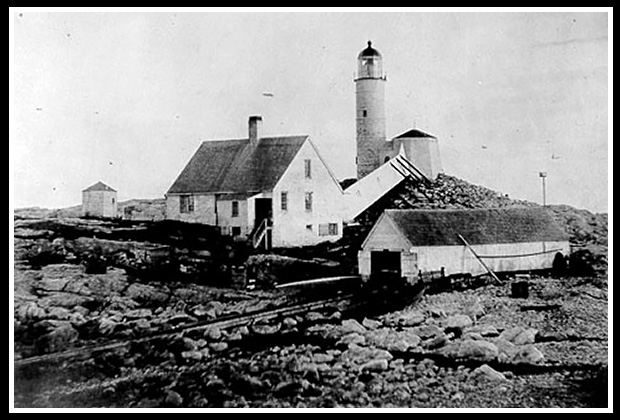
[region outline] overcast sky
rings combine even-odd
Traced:
[[[262,114],[265,135],[309,134],[339,178],[355,176],[355,103],[353,78],[357,55],[370,38],[383,56],[388,79],[386,87],[387,134],[394,137],[414,126],[437,136],[445,172],[522,199],[541,202],[540,171],[547,171],[548,203],[563,203],[600,212],[608,211],[608,17],[606,13],[59,13],[35,13],[17,10],[14,14],[14,52],[10,144],[14,184],[14,206],[62,207],[81,203],[81,190],[100,180],[119,190],[119,198],[162,198],[202,140],[246,137],[248,115]]]

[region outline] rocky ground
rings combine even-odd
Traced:
[[[149,221],[132,222],[79,219],[73,210],[64,213],[33,209],[16,211],[14,242],[14,360],[124,340],[127,346],[79,357],[15,366],[14,397],[16,407],[557,407],[606,407],[608,338],[607,217],[563,206],[549,206],[568,231],[574,251],[570,278],[526,276],[505,279],[502,285],[481,281],[482,287],[423,295],[422,301],[401,310],[378,313],[375,307],[347,312],[346,307],[302,314],[271,322],[228,329],[210,328],[174,333],[185,325],[285,304],[288,298],[275,292],[243,289],[236,279],[240,269],[250,268],[258,283],[273,284],[281,278],[347,274],[355,272],[355,247],[382,208],[450,208],[531,205],[442,174],[432,185],[401,185],[360,218],[360,227],[337,243],[297,249],[277,250],[280,255],[248,255],[248,249],[201,227]],[[529,298],[512,298],[511,283],[528,282]],[[170,333],[148,341],[141,338],[166,332]]]
[[[602,407],[607,405],[607,288],[604,279],[594,285],[590,278],[530,278],[529,299],[511,298],[509,278],[504,285],[485,286],[479,289],[427,295],[413,307],[369,318],[363,313],[313,312],[267,324],[223,330],[213,328],[142,342],[88,359],[28,366],[16,369],[15,399],[17,406],[38,407],[374,407]],[[129,339],[197,320],[241,312],[275,301],[269,296],[190,286],[166,286],[129,282],[125,274],[114,268],[104,275],[85,274],[83,268],[64,264],[47,266],[39,271],[19,269],[16,279],[15,357],[53,351],[111,339]]]

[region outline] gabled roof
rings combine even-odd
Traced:
[[[272,190],[303,144],[309,136],[287,136],[285,137],[276,137],[260,138],[258,145],[252,147],[248,139],[213,141],[204,141],[168,191],[170,193],[250,193],[268,191]]]
[[[551,215],[545,208],[537,207],[510,207],[512,208],[447,210],[385,210],[385,216],[393,221],[395,225],[413,246],[463,245],[457,235],[461,235],[469,244],[488,244],[554,241],[568,241],[568,236],[564,231],[554,220]]]
[[[417,129],[412,129],[402,134],[401,134],[396,137],[394,137],[394,139],[405,138],[436,138],[436,137],[430,134],[429,134]]]
[[[94,191],[107,191],[116,192],[116,190],[101,182],[100,181],[83,190],[83,192]]]

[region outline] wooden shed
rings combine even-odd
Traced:
[[[513,208],[446,210],[386,210],[375,224],[362,245],[358,255],[360,276],[367,278],[374,274],[389,272],[413,280],[430,273],[441,273],[446,276],[461,274],[481,275],[487,272],[480,259],[494,272],[515,272],[548,269],[553,267],[554,262],[568,255],[570,249],[567,234],[544,207],[515,207]]]
[[[118,217],[117,191],[102,182],[98,182],[82,191],[82,211],[84,216],[96,217],[113,218]]]

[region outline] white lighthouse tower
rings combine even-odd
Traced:
[[[358,67],[357,76],[354,81],[356,85],[356,125],[357,155],[356,159],[358,180],[362,178],[381,165],[382,152],[385,147],[386,135],[385,112],[385,88],[386,78],[383,73],[381,54],[372,47],[372,43],[368,40],[368,46],[358,54]]]

